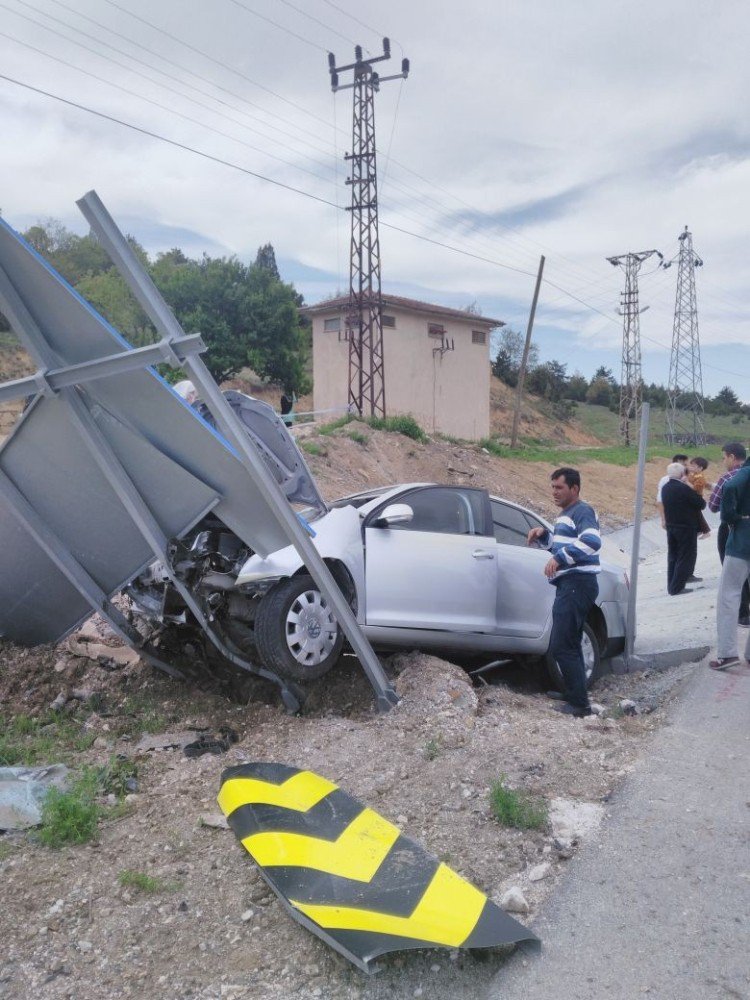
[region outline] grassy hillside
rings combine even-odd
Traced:
[[[577,403],[574,420],[581,425],[592,435],[605,444],[616,443],[618,435],[618,415],[605,407],[582,403]],[[709,440],[716,439],[715,443],[719,445],[727,441],[734,440],[746,441],[750,433],[750,418],[743,416],[723,416],[705,415],[704,424]],[[655,445],[663,442],[666,422],[664,410],[651,407],[650,419],[649,441]]]

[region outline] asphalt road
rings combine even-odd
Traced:
[[[654,737],[643,759],[620,791],[597,840],[589,844],[571,864],[567,877],[533,926],[545,943],[540,957],[517,953],[488,986],[453,995],[508,1000],[634,1000],[641,997],[662,1000],[707,1000],[750,997],[750,668],[738,668],[721,675],[701,665],[687,684],[666,725]]]

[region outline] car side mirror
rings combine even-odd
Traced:
[[[372,527],[385,528],[400,524],[408,523],[414,518],[413,509],[407,504],[392,504],[385,508],[379,517],[372,522]]]

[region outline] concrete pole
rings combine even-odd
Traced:
[[[542,254],[540,261],[527,329],[523,355],[519,371],[511,438],[511,449],[517,448],[518,430],[524,383],[530,348],[533,326],[542,277],[545,262],[545,258]]]
[[[629,662],[633,656],[634,645],[636,636],[636,607],[640,541],[644,492],[645,464],[648,441],[650,406],[649,402],[643,402],[641,410],[641,417],[635,503],[630,575],[630,586],[626,625],[626,661]]]

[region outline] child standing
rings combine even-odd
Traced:
[[[687,479],[691,487],[702,497],[706,488],[711,485],[708,481],[705,472],[709,464],[708,460],[703,457],[690,458],[687,464]],[[700,516],[699,538],[703,539],[709,536],[711,530],[702,512]]]

